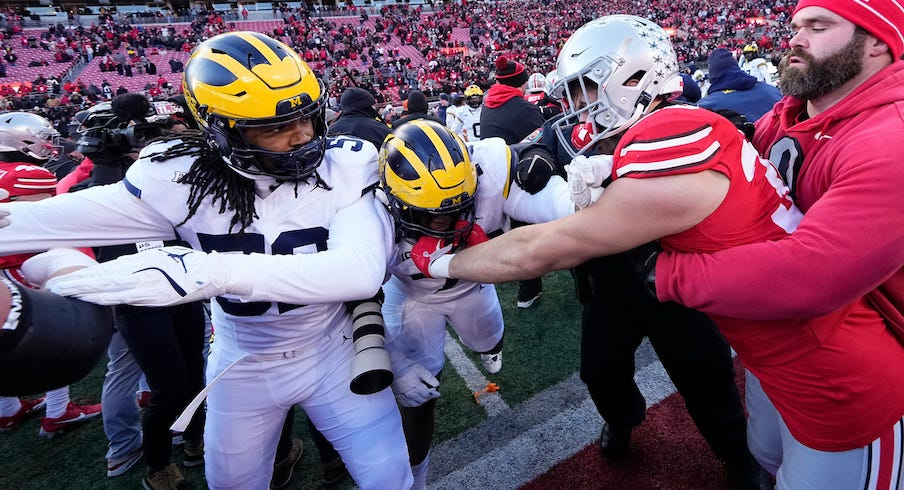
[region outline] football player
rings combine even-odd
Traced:
[[[213,37],[198,46],[186,66],[183,89],[189,108],[203,131],[146,146],[120,183],[55,197],[38,203],[9,203],[9,226],[0,231],[0,252],[19,252],[65,245],[103,245],[168,240],[179,236],[194,249],[164,247],[129,256],[58,278],[71,280],[59,284],[62,293],[97,291],[82,296],[94,302],[160,306],[210,298],[217,337],[208,360],[208,387],[205,464],[210,488],[265,488],[270,484],[276,443],[288,407],[298,403],[339,452],[355,482],[362,488],[409,488],[412,480],[399,413],[390,389],[358,396],[348,386],[353,352],[352,317],[343,302],[370,298],[378,291],[385,274],[392,236],[388,215],[372,194],[378,182],[376,148],[356,138],[326,138],[325,88],[294,50],[258,32],[233,32]],[[55,225],[51,231],[40,225],[45,216],[53,216]]]
[[[71,340],[72,331],[62,327],[56,335],[40,326],[32,328],[36,319],[42,322],[55,320],[54,310],[38,311],[30,307],[23,308],[23,302],[56,301],[43,295],[30,293],[41,284],[28,279],[23,272],[23,263],[33,255],[29,253],[0,256],[0,276],[18,307],[13,311],[17,318],[9,319],[11,325],[2,328],[2,365],[4,372],[15,372],[16,376],[2,380],[0,394],[20,395],[33,393],[42,387],[48,390],[45,398],[33,400],[21,400],[14,396],[0,397],[0,432],[12,429],[37,409],[47,407],[38,433],[43,437],[50,438],[101,414],[101,404],[81,405],[71,401],[67,384],[58,381],[65,368],[53,365],[58,357],[48,359],[44,353],[34,351],[46,348],[48,353],[57,356],[66,355],[66,350],[60,351],[60,341]],[[40,166],[54,155],[57,132],[46,118],[26,112],[8,112],[0,116],[0,187],[3,191],[0,202],[23,201],[36,201],[48,198],[55,194],[57,181],[54,174]],[[83,324],[78,325],[80,333],[87,334],[85,340],[72,346],[73,356],[80,357],[73,374],[83,376],[95,365],[98,345],[109,340],[111,330],[108,323],[101,322],[93,335]],[[72,250],[79,258],[81,264],[94,264],[93,258]],[[65,376],[71,382],[78,381],[79,377]],[[86,353],[78,350],[86,347],[91,349]],[[70,313],[71,307],[63,306]]]
[[[758,81],[774,86],[776,85],[772,75],[776,70],[774,66],[763,58],[759,56],[759,50],[756,43],[752,43],[745,46],[742,50],[742,54],[738,61],[738,66],[746,73],[757,78]]]
[[[466,144],[446,126],[427,120],[417,120],[399,126],[384,142],[380,152],[381,180],[397,230],[395,265],[391,266],[392,276],[384,286],[385,298],[383,309],[388,339],[387,343],[396,377],[393,388],[400,403],[416,489],[425,489],[436,399],[440,396],[438,379],[444,363],[444,341],[448,322],[465,345],[480,353],[483,366],[490,373],[497,373],[502,365],[503,317],[494,286],[465,280],[429,278],[419,271],[412,260],[411,248],[423,236],[434,237],[458,251],[487,240],[485,230],[493,235],[508,228],[508,216],[531,222],[544,222],[572,213],[574,209],[566,184],[561,177],[553,177],[543,189],[532,196],[513,183],[513,152],[499,137]]]
[[[480,116],[482,108],[483,98],[483,91],[479,86],[471,84],[464,90],[465,104],[452,112],[452,117],[448,117],[449,113],[447,111],[447,126],[463,140],[466,142],[478,141],[481,137],[480,130]]]
[[[484,281],[507,281],[573,265],[589,258],[621,252],[658,238],[664,250],[711,253],[740,244],[780,240],[795,230],[801,218],[780,175],[727,120],[704,109],[668,104],[669,91],[653,96],[654,86],[667,87],[677,76],[675,57],[663,30],[648,20],[627,16],[605,16],[577,30],[562,48],[558,63],[568,115],[590,123],[593,149],[614,145],[610,169],[600,165],[584,174],[584,183],[597,186],[607,177],[613,181],[594,205],[558,221],[519,229],[457,254],[420,259],[440,245],[423,238],[411,252],[429,275]],[[778,452],[756,454],[763,461],[776,462],[779,488],[898,488],[904,406],[904,378],[887,374],[904,372],[904,347],[886,327],[880,315],[862,297],[822,317],[775,320],[749,320],[717,316],[712,317],[748,369],[747,388],[751,446]],[[840,24],[821,10],[808,10],[805,25]],[[604,57],[590,51],[591,46],[603,48]],[[639,261],[646,267],[655,260]]]

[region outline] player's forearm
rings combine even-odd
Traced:
[[[2,205],[3,209],[10,211],[9,219],[10,225],[0,230],[0,255],[43,251],[51,248],[105,246],[145,241],[168,240],[175,238],[172,225],[157,216],[148,214],[138,201],[126,191],[122,184],[113,184],[33,202],[15,202]]]
[[[547,233],[542,229],[542,225],[534,225],[515,229],[480,245],[466,249],[454,255],[449,265],[449,277],[469,280],[484,283],[497,283],[534,278],[552,270],[569,267],[561,264],[561,255],[549,253],[543,244],[549,242]]]

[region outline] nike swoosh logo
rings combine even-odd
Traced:
[[[589,45],[588,47],[581,51],[576,53],[572,53],[570,56],[573,58],[578,57],[589,49]]]

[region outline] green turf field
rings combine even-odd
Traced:
[[[573,284],[567,272],[561,272],[544,276],[544,296],[530,309],[520,310],[515,307],[516,284],[506,284],[498,287],[506,324],[503,371],[495,375],[482,374],[501,387],[499,395],[508,406],[514,406],[575,373],[578,367],[579,307],[573,295]],[[140,463],[122,477],[107,479],[105,471],[106,440],[99,417],[79,428],[48,441],[37,436],[39,424],[37,416],[14,430],[0,434],[0,489],[140,489],[144,469]],[[487,419],[487,409],[476,404],[471,391],[448,363],[443,375],[434,443],[445,441]],[[302,414],[299,410],[294,431],[305,440],[305,451],[296,471],[292,488],[301,489],[320,488],[320,467],[315,448],[308,436]],[[71,398],[94,403],[99,402],[105,363],[105,359],[90,376],[71,387]],[[182,470],[187,479],[197,489],[204,488],[203,467]],[[470,360],[479,366],[478,355],[466,351]],[[347,481],[333,488],[351,488],[351,483]],[[179,450],[174,450],[174,461],[179,461]]]

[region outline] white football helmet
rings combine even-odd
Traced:
[[[536,93],[544,91],[544,88],[546,84],[546,77],[541,73],[533,73],[528,80],[526,89],[526,93]]]
[[[588,152],[601,140],[625,131],[650,109],[652,101],[661,96],[671,99],[681,94],[683,86],[678,70],[677,58],[668,35],[660,26],[646,19],[627,15],[610,15],[593,20],[575,31],[562,48],[557,61],[558,80],[553,88],[553,98],[564,98],[564,116],[555,125],[556,131],[567,150],[574,156]],[[583,148],[570,147],[572,127],[580,120],[593,123],[591,137]]]
[[[545,77],[544,91],[550,99],[557,100],[559,99],[554,96],[555,92],[556,85],[559,79],[556,69],[552,69]],[[559,94],[559,98],[562,93]]]
[[[59,134],[48,120],[38,115],[26,112],[9,112],[0,114],[0,152],[19,152],[39,162],[44,162],[48,160],[54,155],[57,145],[57,138]]]

